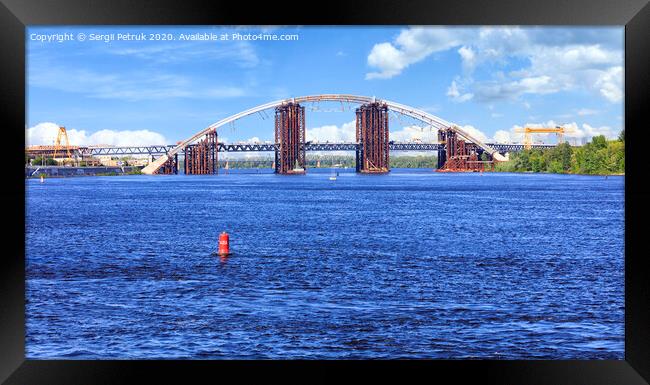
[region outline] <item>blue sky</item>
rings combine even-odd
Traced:
[[[623,127],[623,27],[614,27],[274,27],[29,27],[27,33],[27,108],[26,137],[28,144],[51,144],[56,137],[56,125],[67,127],[72,144],[136,145],[178,142],[224,117],[273,100],[320,93],[342,93],[375,96],[420,108],[464,127],[478,137],[496,141],[521,141],[514,129],[526,125],[564,125],[574,131],[569,136],[579,141],[600,133],[615,138]],[[308,139],[338,141],[354,139],[354,106],[325,103],[306,106]],[[273,139],[272,111],[265,116],[250,116],[220,130],[220,138],[229,141],[264,141]],[[392,139],[431,141],[435,134],[419,127],[416,120],[395,115],[390,120]],[[173,41],[90,40],[91,34],[171,34]],[[298,35],[294,41],[232,41],[233,34]],[[180,35],[209,32],[230,37],[227,41],[180,41]],[[74,40],[58,41],[56,34],[70,33]],[[551,143],[555,140],[551,136],[537,139]],[[79,34],[84,34],[85,41],[79,41]]]

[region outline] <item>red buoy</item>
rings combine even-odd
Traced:
[[[225,231],[220,234],[219,239],[218,255],[229,255],[229,236]]]

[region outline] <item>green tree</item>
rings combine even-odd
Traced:
[[[530,171],[537,172],[542,172],[546,171],[546,159],[544,158],[544,154],[541,150],[535,149],[531,151],[529,160],[530,164]]]
[[[552,150],[554,154],[554,161],[559,162],[561,170],[565,172],[569,171],[571,168],[573,148],[567,143],[565,142],[558,145]]]
[[[604,135],[593,136],[591,143],[596,149],[600,149],[608,147],[607,146],[607,141]]]
[[[514,160],[514,171],[529,171],[531,170],[530,163],[530,150],[523,150]]]
[[[551,173],[564,173],[565,171],[562,166],[561,162],[557,160],[554,160],[550,162],[548,166],[547,171]]]
[[[59,164],[52,158],[48,158],[50,157],[43,159],[43,157],[38,156],[40,157],[36,157],[33,162],[33,165],[37,166],[46,165],[51,166]]]
[[[580,147],[574,150],[573,152],[571,170],[572,173],[584,173],[584,156],[585,150],[584,152],[584,147]]]
[[[624,142],[616,140],[618,141],[614,141],[608,142],[607,152],[606,167],[608,172],[613,173],[624,173],[624,159],[625,155],[624,150]]]
[[[606,138],[603,135],[593,137],[592,142],[583,146],[583,154],[582,163],[580,166],[581,172],[588,174],[600,174],[608,172],[608,146]]]
[[[561,143],[551,149],[539,149],[525,150],[510,155],[511,159],[509,162],[500,162],[496,164],[496,171],[507,172],[531,172],[599,174],[625,173],[625,145],[623,141],[617,140],[608,141],[603,135],[593,137],[592,141],[580,147],[572,147],[567,143]]]

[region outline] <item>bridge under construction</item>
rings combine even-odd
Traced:
[[[150,155],[151,161],[142,171],[147,174],[177,174],[179,170],[179,153],[183,158],[183,169],[185,174],[202,175],[218,173],[218,152],[272,151],[275,155],[273,167],[278,174],[304,174],[306,170],[306,151],[355,151],[357,172],[373,174],[390,172],[389,159],[391,151],[436,151],[438,155],[438,172],[464,172],[493,170],[495,161],[508,161],[507,153],[530,148],[531,144],[497,144],[485,143],[473,137],[457,125],[417,109],[396,103],[369,97],[348,95],[317,95],[283,100],[265,104],[242,112],[221,120],[176,145],[120,147],[92,147],[66,146],[68,153],[77,158],[106,155]],[[335,101],[356,103],[361,105],[356,109],[356,141],[351,143],[316,143],[306,141],[306,118],[304,102]],[[241,118],[268,109],[275,109],[274,143],[249,143],[227,144],[218,141],[218,128]],[[437,130],[438,143],[397,143],[389,140],[389,110],[412,117]],[[46,156],[60,152],[62,148],[58,146],[38,146],[27,149],[28,154]],[[532,147],[553,147],[553,145],[536,145]]]
[[[251,153],[277,152],[280,146],[274,143],[229,143],[217,142],[216,131],[213,136],[216,144],[208,144],[201,141],[188,147],[181,156],[179,164],[179,154],[174,154],[174,160],[166,164],[167,168],[158,173],[169,173],[176,174],[183,170],[186,175],[197,174],[200,163],[204,173],[215,174],[219,171],[214,166],[211,170],[209,164],[222,163],[217,153]],[[467,165],[466,169],[462,169],[460,161],[465,153],[474,145],[470,143],[465,145],[450,141],[434,143],[395,142],[389,141],[388,146],[389,152],[427,152],[436,153],[438,157],[438,171],[476,171],[478,167],[471,167],[473,154],[466,155]],[[153,160],[162,156],[166,156],[176,145],[153,145],[151,146],[122,146],[118,147],[106,146],[69,146],[70,154],[69,159],[85,160],[103,156],[118,156],[147,155]],[[304,147],[305,152],[338,152],[345,151],[359,153],[360,144],[353,142],[328,143],[305,142]],[[54,157],[55,153],[53,146],[33,146],[25,149],[29,157]],[[501,154],[517,152],[526,149],[524,144],[487,143]],[[531,148],[554,148],[554,144],[532,144]],[[445,167],[448,154],[456,154],[456,158]],[[483,152],[480,148],[475,150],[478,160]],[[273,158],[273,167],[276,171],[277,158]],[[212,153],[208,159],[204,158],[206,153]],[[180,164],[184,166],[181,170]]]
[[[275,109],[275,171],[279,174],[300,174],[305,172],[306,128],[305,108],[302,103],[329,101],[360,104],[356,111],[356,170],[361,173],[384,173],[389,171],[389,152],[390,148],[388,116],[388,110],[419,120],[432,129],[440,131],[450,131],[456,134],[439,134],[439,144],[445,144],[444,148],[436,149],[445,152],[445,162],[439,169],[459,171],[476,171],[495,161],[507,161],[506,157],[491,146],[474,137],[457,125],[449,122],[419,109],[386,100],[365,96],[337,94],[322,94],[281,100],[264,104],[241,112],[221,120],[200,131],[171,149],[166,154],[153,161],[143,169],[143,173],[151,174],[162,173],[176,169],[177,159],[176,155],[206,135],[215,135],[218,128],[242,118],[269,109]],[[477,159],[482,153],[486,153],[488,159],[479,164]],[[216,145],[212,150],[216,155],[218,151]],[[447,143],[447,138],[454,143]],[[210,170],[200,170],[206,173]],[[472,144],[465,145],[459,142]]]

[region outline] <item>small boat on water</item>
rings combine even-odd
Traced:
[[[295,163],[294,167],[292,171],[295,173],[297,173],[304,172],[305,170],[304,168],[300,166],[298,160],[296,160]]]
[[[329,178],[330,181],[336,181],[338,176],[338,171],[336,171],[336,168],[340,166],[340,164],[332,164],[333,169],[332,172],[332,173]],[[334,158],[332,155],[332,163],[334,163]]]

